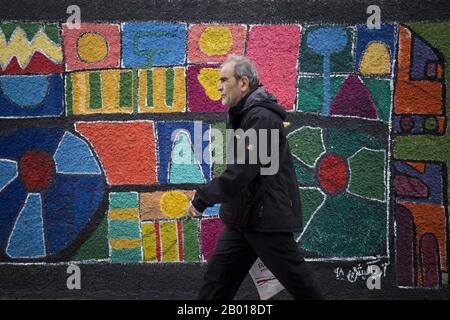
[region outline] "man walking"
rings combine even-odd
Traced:
[[[321,299],[321,294],[314,285],[311,275],[294,239],[293,233],[302,231],[301,223],[300,200],[293,162],[283,123],[286,117],[286,111],[276,103],[276,98],[269,94],[259,84],[259,77],[255,67],[247,57],[231,55],[222,65],[218,88],[224,105],[228,106],[227,129],[235,129],[231,149],[229,143],[227,152],[233,154],[224,173],[198,189],[189,206],[187,215],[191,217],[199,217],[205,209],[221,202],[220,215],[225,227],[209,260],[203,284],[198,294],[198,299],[232,299],[255,260],[260,257],[263,262],[295,299]],[[261,150],[270,150],[270,163],[261,157]]]

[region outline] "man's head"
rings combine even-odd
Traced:
[[[252,90],[257,88],[259,84],[259,77],[255,66],[247,57],[232,55],[231,54],[222,65],[220,76],[220,81],[217,90],[221,93],[222,103],[230,108],[236,106],[245,95]]]

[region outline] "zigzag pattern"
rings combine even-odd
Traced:
[[[30,62],[33,56],[37,51],[43,54],[54,63],[58,64],[62,63],[63,57],[61,45],[56,44],[50,40],[42,29],[38,31],[31,41],[28,41],[26,34],[21,28],[17,28],[14,32],[9,42],[7,41],[5,36],[0,29],[0,66],[4,71],[13,58],[16,57],[19,64],[22,69],[26,68]]]

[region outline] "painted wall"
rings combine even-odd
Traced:
[[[345,288],[348,298],[365,288],[367,266],[375,264],[382,270],[382,286],[392,297],[424,292],[420,288],[432,288],[436,297],[448,297],[448,187],[450,148],[448,129],[447,61],[450,57],[450,22],[410,22],[394,21],[382,24],[381,29],[368,29],[365,24],[319,23],[222,23],[174,21],[104,21],[83,23],[80,29],[71,29],[63,21],[0,21],[0,262],[4,268],[42,268],[73,263],[115,269],[158,267],[161,275],[170,274],[175,262],[187,277],[193,265],[202,268],[213,249],[223,225],[217,215],[219,206],[208,209],[202,219],[186,220],[183,216],[195,188],[220,174],[225,165],[209,160],[225,152],[219,142],[211,139],[210,128],[224,131],[225,109],[216,90],[220,64],[228,54],[246,54],[257,65],[263,86],[276,96],[289,113],[289,138],[299,184],[305,229],[295,237],[315,272],[320,285],[330,298],[339,298],[338,288]],[[3,288],[4,295],[14,297],[14,293]],[[171,297],[184,296],[175,289]],[[156,282],[162,291],[167,282]],[[194,148],[201,148],[202,159]]]

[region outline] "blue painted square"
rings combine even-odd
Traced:
[[[214,206],[210,207],[207,208],[203,213],[204,216],[218,216],[219,214],[220,208],[220,204],[215,204]]]
[[[144,23],[126,23],[122,24],[122,67],[146,67],[172,65],[180,65],[184,64],[186,57],[186,40],[187,26],[183,23],[170,23],[146,22]]]
[[[202,122],[196,122],[197,128],[194,122],[178,121],[180,122],[157,122],[156,126],[158,146],[158,161],[159,165],[158,178],[160,183],[169,183],[173,184],[186,183],[205,183],[211,180],[211,160],[210,135],[206,133],[206,139],[203,139],[205,133],[210,129],[210,125]]]
[[[59,116],[64,113],[63,98],[62,74],[53,74],[51,75],[14,75],[0,76],[0,118],[20,118],[49,117]]]

